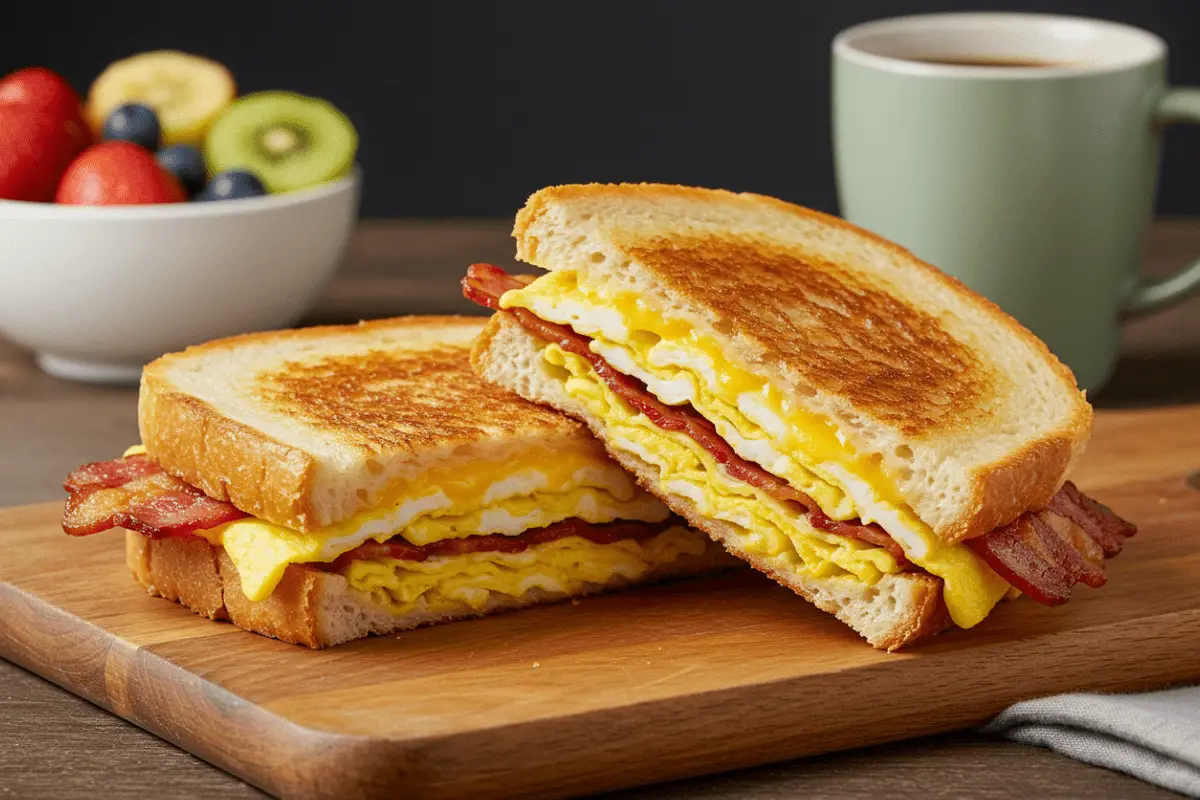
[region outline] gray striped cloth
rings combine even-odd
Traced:
[[[1179,793],[1200,798],[1200,685],[1139,694],[1068,694],[1021,702],[1007,709],[982,728],[982,732],[1026,744],[1045,747],[1080,761],[1122,772]]]

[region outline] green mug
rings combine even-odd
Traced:
[[[1164,308],[1200,286],[1200,260],[1163,280],[1139,275],[1141,244],[1152,213],[1161,125],[1177,121],[1200,122],[1200,90],[1165,87],[1166,43],[1150,32],[1107,21],[1034,14],[969,13],[924,15],[871,22],[845,30],[834,39],[832,91],[835,160],[840,209],[847,219],[898,243],[996,302],[1037,334],[1073,370],[1081,388],[1095,391],[1109,378],[1116,361],[1121,320]]]

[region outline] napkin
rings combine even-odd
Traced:
[[[1007,709],[981,729],[984,733],[997,735],[1026,744],[1046,747],[1077,760],[1123,772],[1170,790],[1194,797],[1200,797],[1200,685],[1139,694],[1068,694],[1020,702]]]

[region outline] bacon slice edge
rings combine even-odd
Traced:
[[[229,503],[212,498],[193,486],[168,474],[145,453],[81,466],[68,475],[63,486],[69,494],[64,511],[63,530],[73,536],[87,536],[117,527],[138,531],[152,538],[187,535],[249,516]]]

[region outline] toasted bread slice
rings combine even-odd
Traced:
[[[885,576],[873,586],[851,577],[816,578],[791,569],[775,569],[769,561],[750,554],[741,545],[741,537],[730,524],[702,515],[687,497],[665,489],[660,480],[658,467],[620,448],[608,447],[610,454],[638,478],[638,482],[693,525],[724,545],[727,550],[841,620],[878,648],[893,650],[950,626],[951,622],[942,597],[942,580],[924,572],[906,572]],[[597,437],[608,443],[607,425],[567,393],[563,384],[544,367],[541,354],[545,343],[524,329],[506,312],[497,312],[484,330],[472,353],[472,363],[486,379],[513,390],[525,398],[551,406],[585,422]]]
[[[203,344],[153,361],[144,369],[139,402],[139,432],[149,453],[165,470],[252,515],[303,532],[333,524],[378,503],[382,494],[401,477],[447,461],[502,460],[506,454],[550,439],[556,447],[600,448],[580,424],[484,382],[470,368],[467,354],[484,320],[465,317],[411,317],[348,325],[249,334]]]
[[[950,543],[983,534],[1050,500],[1083,447],[1090,432],[1091,411],[1071,374],[1036,337],[993,304],[894,244],[836,218],[763,196],[673,186],[620,184],[553,187],[534,194],[516,217],[517,258],[549,270],[575,270],[586,283],[630,290],[665,316],[681,319],[718,343],[728,361],[746,370],[768,375],[801,409],[829,418],[860,453],[878,454],[902,497],[941,538]]]
[[[715,544],[701,555],[685,554],[671,562],[652,569],[633,580],[616,573],[607,583],[590,583],[586,591],[571,594],[534,588],[518,598],[494,592],[484,607],[477,610],[465,605],[458,611],[432,610],[421,602],[409,612],[398,614],[372,601],[371,596],[355,589],[341,575],[302,565],[289,566],[276,590],[266,599],[255,603],[244,596],[236,567],[222,548],[200,539],[183,537],[152,539],[135,532],[126,531],[126,560],[136,579],[152,595],[175,601],[210,619],[227,620],[246,630],[312,648],[329,647],[373,634],[384,635],[436,623],[477,616],[668,579],[697,575],[727,568],[736,563]]]

